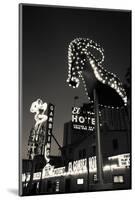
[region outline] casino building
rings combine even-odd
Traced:
[[[47,164],[42,170],[33,172],[33,178],[31,184],[31,191],[26,192],[27,195],[31,193],[33,194],[56,193],[60,193],[77,192],[102,190],[125,189],[129,189],[131,186],[131,182],[130,177],[131,173],[130,168],[130,133],[128,112],[126,107],[105,107],[100,104],[99,111],[100,121],[102,160],[103,181],[103,185],[98,185],[97,169],[96,154],[96,146],[95,123],[93,104],[91,101],[91,104],[85,104],[81,107],[72,107],[72,120],[64,124],[64,133],[63,146],[61,150],[61,157],[55,158],[55,163],[53,157],[51,160],[51,164]],[[24,173],[22,176],[23,189],[29,188],[30,180],[30,173]]]
[[[78,114],[73,114],[72,112],[72,121],[68,122],[64,124],[64,135],[63,148],[65,159],[65,161],[75,160],[91,156],[95,156],[96,154],[96,143],[95,139],[96,139],[94,127],[94,122],[95,124],[94,117],[93,108],[91,108],[89,104],[84,104],[82,108],[77,108],[75,109],[80,109],[82,113]],[[128,117],[128,112],[125,107],[116,107],[118,108],[110,107],[100,107],[100,125],[101,137],[102,155],[103,157],[107,157],[122,154],[129,152],[130,152],[130,134],[129,125],[130,123]]]

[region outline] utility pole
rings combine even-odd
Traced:
[[[95,125],[96,141],[96,155],[97,169],[97,173],[98,183],[102,185],[103,183],[103,172],[102,157],[101,144],[100,129],[99,113],[99,107],[98,98],[98,94],[96,89],[95,88],[93,92],[94,96],[94,104],[95,120]]]

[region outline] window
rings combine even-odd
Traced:
[[[116,183],[124,183],[124,177],[121,175],[115,175],[113,178],[113,182]]]
[[[97,138],[96,137],[95,133],[93,136],[93,139]]]
[[[78,179],[77,180],[77,184],[84,184],[84,179],[82,178]]]
[[[37,182],[37,189],[39,189],[39,182]]]
[[[59,192],[60,188],[60,183],[58,179],[56,182],[56,192]]]
[[[92,147],[93,155],[96,155],[96,146],[94,144]]]
[[[71,155],[72,151],[72,148],[69,148],[69,152]]]
[[[118,140],[117,139],[113,139],[112,142],[114,151],[115,150],[119,149],[118,148]]]
[[[87,157],[86,156],[86,149],[83,149],[83,153],[81,154],[83,154],[83,158]]]
[[[79,159],[86,158],[86,149],[81,149],[79,152]]]
[[[53,182],[49,181],[47,183],[47,192],[49,192],[52,187],[52,183]]]
[[[83,158],[82,157],[82,150],[79,150],[79,159]]]
[[[93,177],[93,181],[96,182],[98,181],[97,176],[97,174],[94,174]]]

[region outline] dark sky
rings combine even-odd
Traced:
[[[23,80],[23,116],[22,157],[26,158],[28,138],[31,127],[34,125],[34,115],[29,111],[32,102],[40,98],[45,102],[50,102],[55,104],[56,108],[54,122],[54,134],[62,146],[63,139],[63,127],[65,122],[71,120],[71,110],[74,100],[74,96],[79,96],[78,104],[80,105],[84,102],[87,102],[87,98],[85,95],[82,84],[78,89],[71,89],[66,82],[68,65],[67,59],[68,47],[69,43],[74,39],[78,37],[86,37],[91,39],[100,44],[105,49],[105,61],[103,65],[105,68],[119,76],[119,78],[124,82],[124,77],[127,70],[130,66],[130,18],[131,13],[128,11],[120,12],[122,11],[85,9],[79,9],[56,7],[48,7],[24,5],[23,8],[23,59],[23,72],[22,76]],[[58,146],[52,141],[52,154],[58,154]]]

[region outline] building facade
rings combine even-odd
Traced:
[[[98,184],[96,150],[95,118],[93,105],[85,104],[81,107],[74,107],[72,110],[72,120],[64,124],[64,133],[63,146],[61,150],[61,158],[57,159],[56,157],[54,163],[52,158],[52,163],[45,165],[42,170],[34,172],[33,175],[32,182],[30,182],[30,173],[24,174],[22,176],[22,182],[24,190],[28,194],[60,193],[93,191],[100,190],[127,189],[131,188],[131,184],[130,153],[130,136],[129,115],[126,107],[118,107],[116,108],[99,105],[100,132],[101,138],[102,169],[103,182],[102,186]],[[31,191],[27,192],[28,185],[31,184]]]

